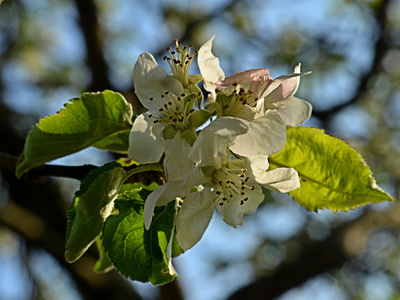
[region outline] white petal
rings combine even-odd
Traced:
[[[263,176],[259,176],[256,178],[257,182],[261,184],[268,189],[272,191],[277,192],[286,193],[300,187],[300,182],[297,171],[292,168],[278,168],[273,170],[264,172]]]
[[[184,91],[182,84],[178,80],[167,74],[166,70],[158,66],[153,56],[149,53],[142,53],[139,57],[134,67],[133,73],[135,89],[135,92],[142,104],[151,112],[155,112],[164,104],[164,100],[160,96],[169,91],[176,95],[181,95]],[[152,97],[153,101],[148,100]]]
[[[260,183],[258,176],[264,176],[264,174],[269,167],[268,156],[264,155],[260,155],[258,156],[252,156],[244,158],[246,166],[246,167],[256,182]]]
[[[129,141],[128,156],[133,160],[142,164],[150,163],[154,163],[159,161],[164,151],[165,145],[165,141],[159,135],[154,134],[162,130],[163,125],[158,123],[154,124],[152,121],[145,117],[147,115],[143,114],[138,116],[135,120],[129,137]]]
[[[292,168],[278,168],[267,172],[269,165],[267,156],[254,156],[245,158],[246,166],[250,175],[251,179],[269,189],[272,191],[285,193],[300,187],[300,183],[297,171]]]
[[[175,223],[177,212],[177,211],[175,208],[174,224],[172,227],[171,232],[170,239],[169,239],[166,251],[166,257],[168,261],[168,269],[169,275],[174,276],[178,276],[178,274],[174,267],[172,263],[172,248],[174,240],[175,230]],[[176,204],[175,207],[176,209]]]
[[[264,195],[260,186],[255,184],[253,192],[249,189],[243,197],[244,198],[249,198],[245,201],[241,203],[242,199],[230,198],[229,201],[225,202],[221,205],[217,204],[216,206],[221,214],[224,216],[224,221],[229,225],[235,227],[243,225],[243,215],[253,213],[264,199]]]
[[[144,208],[144,212],[145,226],[148,230],[151,224],[152,218],[153,213],[156,206],[163,206],[176,199],[176,197],[185,197],[190,191],[190,187],[183,186],[178,182],[168,182],[161,186],[148,195],[145,204]]]
[[[280,151],[286,143],[286,126],[280,114],[274,110],[267,110],[267,112],[262,116],[250,122],[250,128],[248,132],[242,135],[236,137],[230,146],[230,149],[235,153],[242,156],[269,155]]]
[[[189,158],[195,163],[199,163],[200,166],[213,166],[219,169],[221,161],[221,158],[227,156],[226,150],[229,143],[237,136],[246,133],[249,129],[249,122],[237,118],[227,117],[222,117],[217,119],[201,131],[197,139],[192,148]]]
[[[165,184],[155,190],[147,197],[144,208],[144,216],[145,228],[148,230],[150,227],[152,220],[153,212],[159,198],[162,194],[168,187],[168,186],[169,185]]]
[[[215,88],[214,83],[223,80],[225,77],[225,75],[219,64],[219,59],[213,55],[211,51],[212,47],[212,43],[214,36],[200,47],[198,54],[198,64],[200,72],[204,80],[204,87],[207,91],[211,92],[214,97],[215,95]]]
[[[189,156],[190,148],[189,144],[181,138],[179,133],[175,135],[174,139],[170,139],[166,140],[164,167],[165,167],[166,177],[167,181],[178,181],[184,179],[189,173],[192,167],[193,163],[188,157]]]
[[[308,102],[303,100],[296,97],[292,97],[289,103],[285,108],[281,109],[276,109],[281,115],[284,121],[287,126],[295,127],[300,125],[309,119],[311,115],[312,109],[312,105]]]
[[[178,214],[177,223],[176,225],[177,237],[178,242],[183,249],[187,250],[191,248],[200,240],[208,226],[214,211],[214,205],[213,198],[216,195],[210,189],[206,188],[199,192],[191,193],[185,200]]]

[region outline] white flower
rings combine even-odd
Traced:
[[[253,106],[257,106],[257,112],[256,117],[264,114],[267,110],[276,109],[281,115],[286,125],[291,126],[297,126],[303,123],[310,117],[312,108],[311,104],[301,99],[294,97],[300,82],[300,76],[308,74],[311,72],[300,73],[300,64],[295,67],[294,73],[281,76],[275,79],[271,78],[269,70],[265,68],[248,70],[243,72],[239,72],[233,75],[226,77],[220,66],[219,61],[211,52],[213,37],[200,48],[198,56],[198,63],[201,74],[203,76],[205,89],[210,92],[209,100],[219,102],[216,98],[220,97],[219,91],[224,93],[223,99],[227,95],[231,95],[232,100],[237,101],[238,95],[241,103]]]
[[[167,204],[172,201],[177,197],[186,197],[189,193],[191,188],[196,187],[208,180],[201,174],[199,167],[207,166],[219,167],[222,157],[227,156],[227,145],[238,135],[247,132],[249,126],[247,121],[233,118],[220,118],[212,122],[202,131],[191,149],[185,142],[181,142],[176,138],[166,141],[170,144],[166,147],[166,157],[164,164],[168,178],[167,183],[161,186],[150,194],[146,199],[144,211],[145,225],[148,230],[152,220],[152,216],[155,206],[162,206]]]
[[[193,162],[201,167],[212,166],[218,168],[222,158],[227,155],[227,147],[237,136],[245,134],[249,129],[249,122],[241,119],[229,117],[221,117],[212,122],[205,128],[201,131],[195,143],[194,143],[191,151],[189,157]]]
[[[215,206],[223,216],[226,223],[231,226],[235,227],[243,225],[243,215],[251,213],[255,211],[264,198],[261,187],[262,186],[273,191],[286,192],[296,189],[300,186],[298,175],[294,169],[290,168],[281,168],[270,171],[266,171],[268,168],[267,156],[256,156],[232,160],[228,157],[223,158],[219,168],[214,169],[210,174],[206,175],[207,181],[202,184],[205,187],[200,191],[189,194],[184,201],[178,214],[177,223],[177,239],[181,247],[185,250],[187,250],[194,246],[202,237],[212,217]]]
[[[134,73],[135,91],[140,101],[149,110],[135,119],[130,135],[130,140],[128,152],[129,157],[140,163],[153,163],[159,161],[165,149],[165,140],[174,138],[177,132],[180,134],[186,130],[192,130],[191,116],[194,111],[193,107],[196,100],[197,95],[185,95],[185,88],[180,80],[186,81],[188,64],[184,65],[184,71],[180,72],[178,67],[175,67],[173,75],[168,75],[165,69],[158,66],[153,56],[149,53],[143,53],[138,59],[134,67]]]

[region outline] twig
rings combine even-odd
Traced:
[[[23,176],[26,178],[36,181],[40,181],[43,177],[47,176],[66,177],[81,180],[85,178],[89,172],[97,167],[93,165],[71,166],[67,166],[46,164],[32,169]],[[9,170],[15,172],[17,164],[19,158],[15,156],[2,152],[0,152],[0,168]]]

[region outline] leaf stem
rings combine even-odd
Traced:
[[[126,172],[126,176],[125,180],[129,178],[131,176],[138,173],[145,172],[153,171],[158,172],[164,172],[164,170],[161,164],[157,163],[153,163],[155,164],[151,164],[141,165],[139,166],[129,170]]]

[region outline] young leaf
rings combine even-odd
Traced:
[[[173,202],[166,206],[156,208],[153,223],[149,230],[146,230],[144,226],[144,217],[143,213],[144,201],[149,192],[143,189],[136,189],[120,196],[115,204],[120,214],[110,216],[106,221],[103,232],[103,243],[109,257],[117,270],[125,276],[133,280],[144,282],[150,282],[155,285],[161,285],[169,282],[178,277],[178,276],[168,260],[166,253],[167,246],[170,239],[174,220],[175,208]],[[177,254],[180,251],[173,251]]]
[[[126,146],[126,141],[120,140],[127,137],[132,126],[132,118],[133,114],[130,104],[126,102],[122,95],[111,91],[105,91],[97,93],[88,93],[78,98],[72,99],[70,103],[65,104],[65,108],[59,111],[59,113],[42,118],[32,129],[29,133],[26,140],[24,151],[21,156],[21,161],[17,167],[16,174],[19,178],[30,169],[57,158],[77,152],[96,143],[103,149],[111,145],[112,151],[116,148],[122,151]]]
[[[287,141],[283,150],[269,157],[270,168],[285,167],[292,167],[298,171],[301,182],[301,187],[289,193],[299,204],[313,211],[320,209],[329,209],[333,211],[345,211],[372,203],[379,203],[385,201],[394,201],[394,199],[377,185],[369,168],[359,154],[347,144],[341,140],[325,134],[323,130],[302,127],[287,129]]]
[[[102,230],[104,221],[110,214],[114,206],[113,202],[116,198],[119,190],[126,177],[126,173],[122,167],[116,162],[111,162],[90,172],[88,176],[82,181],[80,189],[76,194],[74,201],[67,213],[68,220],[67,229],[67,236],[65,257],[68,262],[74,262],[82,255],[95,240]]]

